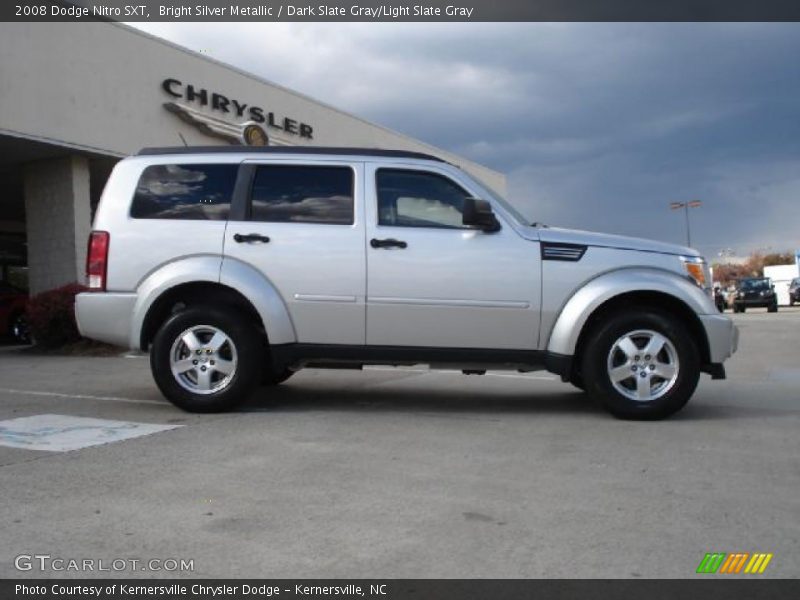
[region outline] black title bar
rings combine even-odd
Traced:
[[[511,600],[527,599],[546,600],[557,598],[568,600],[608,599],[623,600],[664,600],[701,598],[705,600],[786,600],[800,597],[800,580],[769,580],[746,578],[699,577],[689,580],[463,580],[456,579],[390,580],[290,580],[286,579],[262,580],[236,580],[54,579],[0,580],[0,597],[4,600],[168,600],[269,600],[273,599],[296,600],[303,599],[326,600],[469,600],[474,599]]]
[[[493,0],[489,2],[482,0],[261,0],[80,0],[62,1],[3,0],[0,4],[0,21],[12,22],[109,20],[139,22],[179,21],[190,22],[279,22],[540,22],[685,22],[800,21],[800,1],[796,0]]]

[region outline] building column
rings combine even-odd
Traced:
[[[84,276],[87,241],[91,226],[90,173],[88,160],[80,155],[62,158],[31,162],[24,166],[24,185],[30,294],[34,294],[70,283],[84,283]]]

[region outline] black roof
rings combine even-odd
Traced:
[[[384,157],[422,159],[443,162],[447,162],[439,158],[428,154],[410,151],[368,148],[345,147],[292,146],[286,147],[267,146],[263,147],[245,146],[179,146],[175,147],[160,147],[144,148],[138,152],[139,156],[167,155],[178,154],[195,154],[218,153],[222,154],[233,153],[262,154],[332,155],[360,155]]]

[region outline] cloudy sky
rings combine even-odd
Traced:
[[[508,174],[509,197],[532,221],[682,242],[686,240],[683,215],[669,210],[668,202],[700,198],[704,205],[692,212],[692,242],[710,258],[731,247],[739,256],[758,249],[779,251],[800,248],[800,24],[375,24],[246,24],[140,23],[135,26],[388,127],[465,156]]]

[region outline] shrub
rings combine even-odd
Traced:
[[[75,342],[81,339],[74,314],[75,295],[85,290],[84,286],[74,283],[35,295],[29,301],[27,311],[31,333],[36,344],[43,347],[52,348]]]

